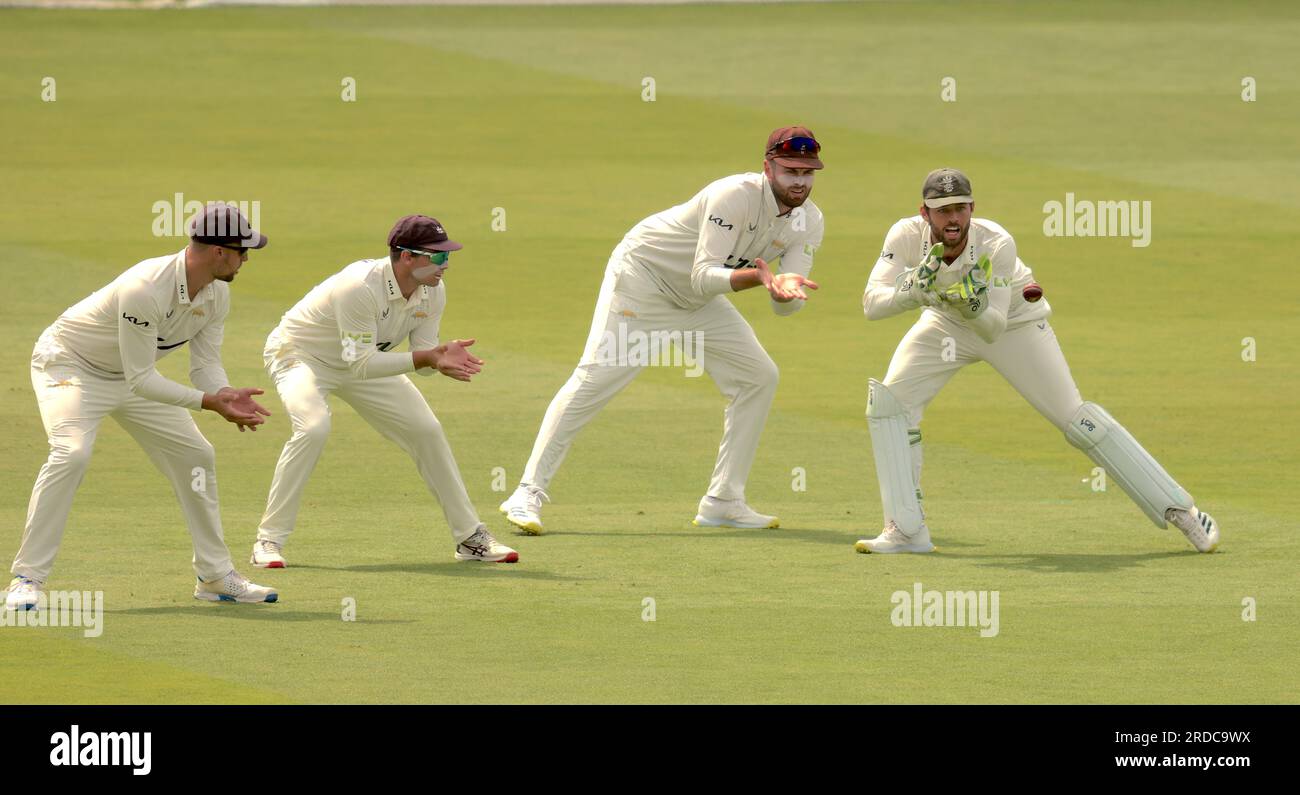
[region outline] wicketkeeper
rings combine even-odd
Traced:
[[[944,167],[931,172],[924,181],[919,215],[899,220],[890,230],[863,296],[864,311],[871,321],[920,308],[922,314],[897,347],[883,382],[871,378],[867,414],[886,525],[879,537],[857,541],[858,552],[929,552],[933,549],[921,504],[922,450],[920,424],[925,407],[958,369],[983,360],[1000,373],[1031,405],[1116,481],[1158,528],[1173,522],[1200,552],[1211,552],[1219,545],[1219,527],[1111,415],[1098,404],[1083,401],[1048,320],[1051,310],[1029,268],[1018,258],[1013,237],[997,223],[972,216],[974,205],[970,182],[961,171]]]

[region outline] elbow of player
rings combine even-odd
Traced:
[[[884,319],[887,315],[886,308],[888,302],[875,300],[877,296],[873,295],[872,291],[868,291],[864,293],[863,302],[863,308],[866,318],[871,321]]]
[[[360,355],[355,358],[346,360],[349,374],[353,379],[362,380],[366,379],[367,364],[369,359],[369,355]]]
[[[692,272],[690,280],[692,291],[698,295],[706,297],[710,295],[708,288],[706,275],[707,271],[698,269]]]
[[[126,374],[125,378],[129,391],[134,395],[140,396],[150,379],[152,372],[148,371],[134,371]]]
[[[800,310],[807,301],[796,298],[787,302],[771,301],[772,311],[779,316],[788,316],[792,315]]]
[[[992,344],[1002,335],[1006,328],[1006,318],[1000,317],[991,318],[991,322],[984,324],[975,324],[975,331],[985,343]]]

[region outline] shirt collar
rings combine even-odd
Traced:
[[[186,249],[182,249],[176,257],[175,271],[176,287],[176,294],[181,305],[189,305],[191,302],[187,278],[186,261]]]
[[[214,298],[215,292],[215,281],[209,284],[199,292],[197,296],[192,295],[189,288],[186,264],[186,249],[182,249],[177,255],[175,263],[175,294],[181,306],[201,304]]]
[[[420,284],[418,289],[413,292],[410,301],[404,298],[395,276],[392,266],[391,258],[386,258],[383,271],[386,297],[390,301],[402,301],[410,303],[416,303],[428,299],[430,289],[428,285]]]
[[[762,176],[763,199],[762,203],[763,211],[762,218],[773,219],[779,216],[779,208],[776,201],[771,184],[765,172]]]

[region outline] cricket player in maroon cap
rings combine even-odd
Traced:
[[[209,203],[191,224],[189,245],[177,253],[142,261],[90,296],[69,308],[41,336],[32,354],[31,377],[51,450],[32,490],[21,546],[14,561],[6,601],[7,609],[39,609],[42,589],[53,566],[76,491],[87,471],[99,426],[106,417],[111,417],[133,437],[172,484],[194,543],[195,598],[211,601],[276,602],[277,591],[251,583],[234,569],[224,540],[219,510],[214,449],[197,427],[189,411],[212,410],[243,430],[255,430],[269,413],[253,399],[261,389],[231,387],[220,357],[224,324],[230,305],[230,284],[248,258],[247,250],[263,248],[268,242],[231,204]],[[191,388],[159,374],[155,361],[189,344]]]
[[[576,369],[548,407],[518,488],[500,507],[510,521],[530,535],[543,532],[540,511],[552,479],[579,431],[647,365],[643,341],[654,351],[665,340],[689,350],[726,398],[723,434],[711,481],[698,506],[695,525],[747,528],[777,528],[778,517],[758,513],[746,503],[745,486],[777,384],[778,369],[739,312],[724,296],[760,286],[769,294],[775,314],[792,315],[817,285],[807,278],[823,234],[823,216],[810,198],[816,171],[822,168],[820,146],[810,129],[786,126],[772,132],[765,146],[762,172],[733,175],[711,183],[685,203],[646,218],[629,231],[608,261],[586,346]],[[780,272],[774,274],[767,263],[780,259]]]
[[[419,214],[400,218],[389,233],[387,256],[356,261],[315,287],[287,313],[269,336],[263,357],[292,423],[292,433],[279,458],[251,557],[252,564],[265,568],[285,568],[283,547],[295,527],[303,490],[325,445],[332,424],[327,398],[334,395],[348,403],[375,429],[406,451],[414,460],[425,483],[441,504],[455,544],[455,560],[516,563],[518,552],[497,542],[474,511],[440,422],[407,374],[431,375],[436,372],[464,382],[479,372],[484,362],[468,352],[473,338],[439,343],[440,320],[447,301],[444,277],[452,253],[461,249],[436,219]],[[408,339],[410,351],[400,353],[392,350]]]

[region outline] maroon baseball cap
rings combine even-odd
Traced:
[[[773,131],[769,136],[765,155],[766,159],[788,168],[804,168],[823,169],[823,163],[819,158],[820,146],[811,130],[801,126],[786,126]]]
[[[253,228],[236,206],[220,202],[214,202],[206,205],[201,213],[195,217],[190,227],[190,237],[194,241],[210,245],[256,249],[261,249],[269,243],[267,237]]]
[[[388,242],[389,248],[407,248],[431,251],[456,251],[463,247],[460,243],[450,240],[443,226],[434,218],[422,215],[408,215],[398,220],[390,232]]]

